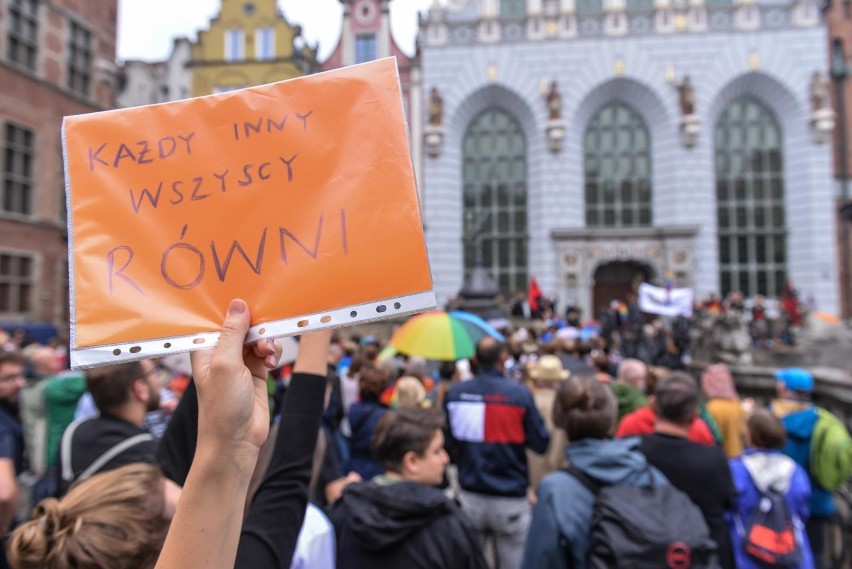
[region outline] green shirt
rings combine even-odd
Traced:
[[[44,390],[44,399],[47,416],[47,466],[55,465],[62,435],[66,427],[73,421],[79,399],[85,393],[87,388],[85,375],[75,372],[68,372],[47,380]]]

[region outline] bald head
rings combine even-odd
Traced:
[[[630,386],[644,393],[646,389],[648,371],[646,364],[639,360],[635,359],[624,359],[618,367],[618,374],[617,381]]]
[[[481,369],[496,369],[501,362],[503,346],[499,341],[494,338],[487,336],[479,341],[476,346],[476,359],[477,363]]]
[[[31,353],[30,360],[34,372],[39,376],[47,376],[56,374],[60,371],[60,367],[56,352],[53,348],[47,347],[39,347]]]

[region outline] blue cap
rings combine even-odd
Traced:
[[[776,378],[784,384],[786,388],[793,391],[806,392],[812,392],[814,385],[813,377],[810,372],[800,368],[788,368],[777,370],[775,374]]]
[[[363,337],[360,342],[361,347],[364,347],[368,345],[373,344],[378,345],[379,343],[377,339],[374,335],[369,335],[364,337]]]

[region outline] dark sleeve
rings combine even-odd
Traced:
[[[0,425],[0,458],[8,459],[14,462],[16,459],[16,438],[14,433],[8,428],[3,425]]]
[[[249,512],[242,529],[235,567],[241,569],[277,569],[290,567],[298,536],[303,522],[308,501],[308,488],[311,472],[312,460],[322,417],[326,381],[324,376],[296,373],[292,378],[283,406],[279,430],[270,464],[266,474],[252,501]]]
[[[718,450],[718,459],[719,464],[718,468],[722,477],[721,482],[724,495],[724,507],[725,511],[732,511],[735,507],[738,493],[735,485],[727,457],[722,449],[717,447],[713,450]]]
[[[339,459],[333,433],[324,428],[326,442],[321,467],[316,485],[312,490],[311,497],[311,501],[315,504],[323,508],[327,505],[327,501],[325,493],[325,489],[327,485],[343,476],[339,464]]]
[[[332,431],[337,431],[344,415],[342,400],[341,385],[339,376],[330,369],[329,372],[329,377],[331,381],[332,388],[328,404],[324,412],[323,419],[323,425]]]
[[[195,384],[192,380],[183,394],[160,442],[157,452],[157,460],[166,477],[182,487],[185,483],[195,453],[198,433],[198,400]]]

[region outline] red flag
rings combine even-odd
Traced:
[[[541,291],[536,281],[535,277],[531,277],[529,286],[528,295],[528,303],[530,307],[531,312],[535,313],[539,312],[540,308],[540,302],[542,295]]]

